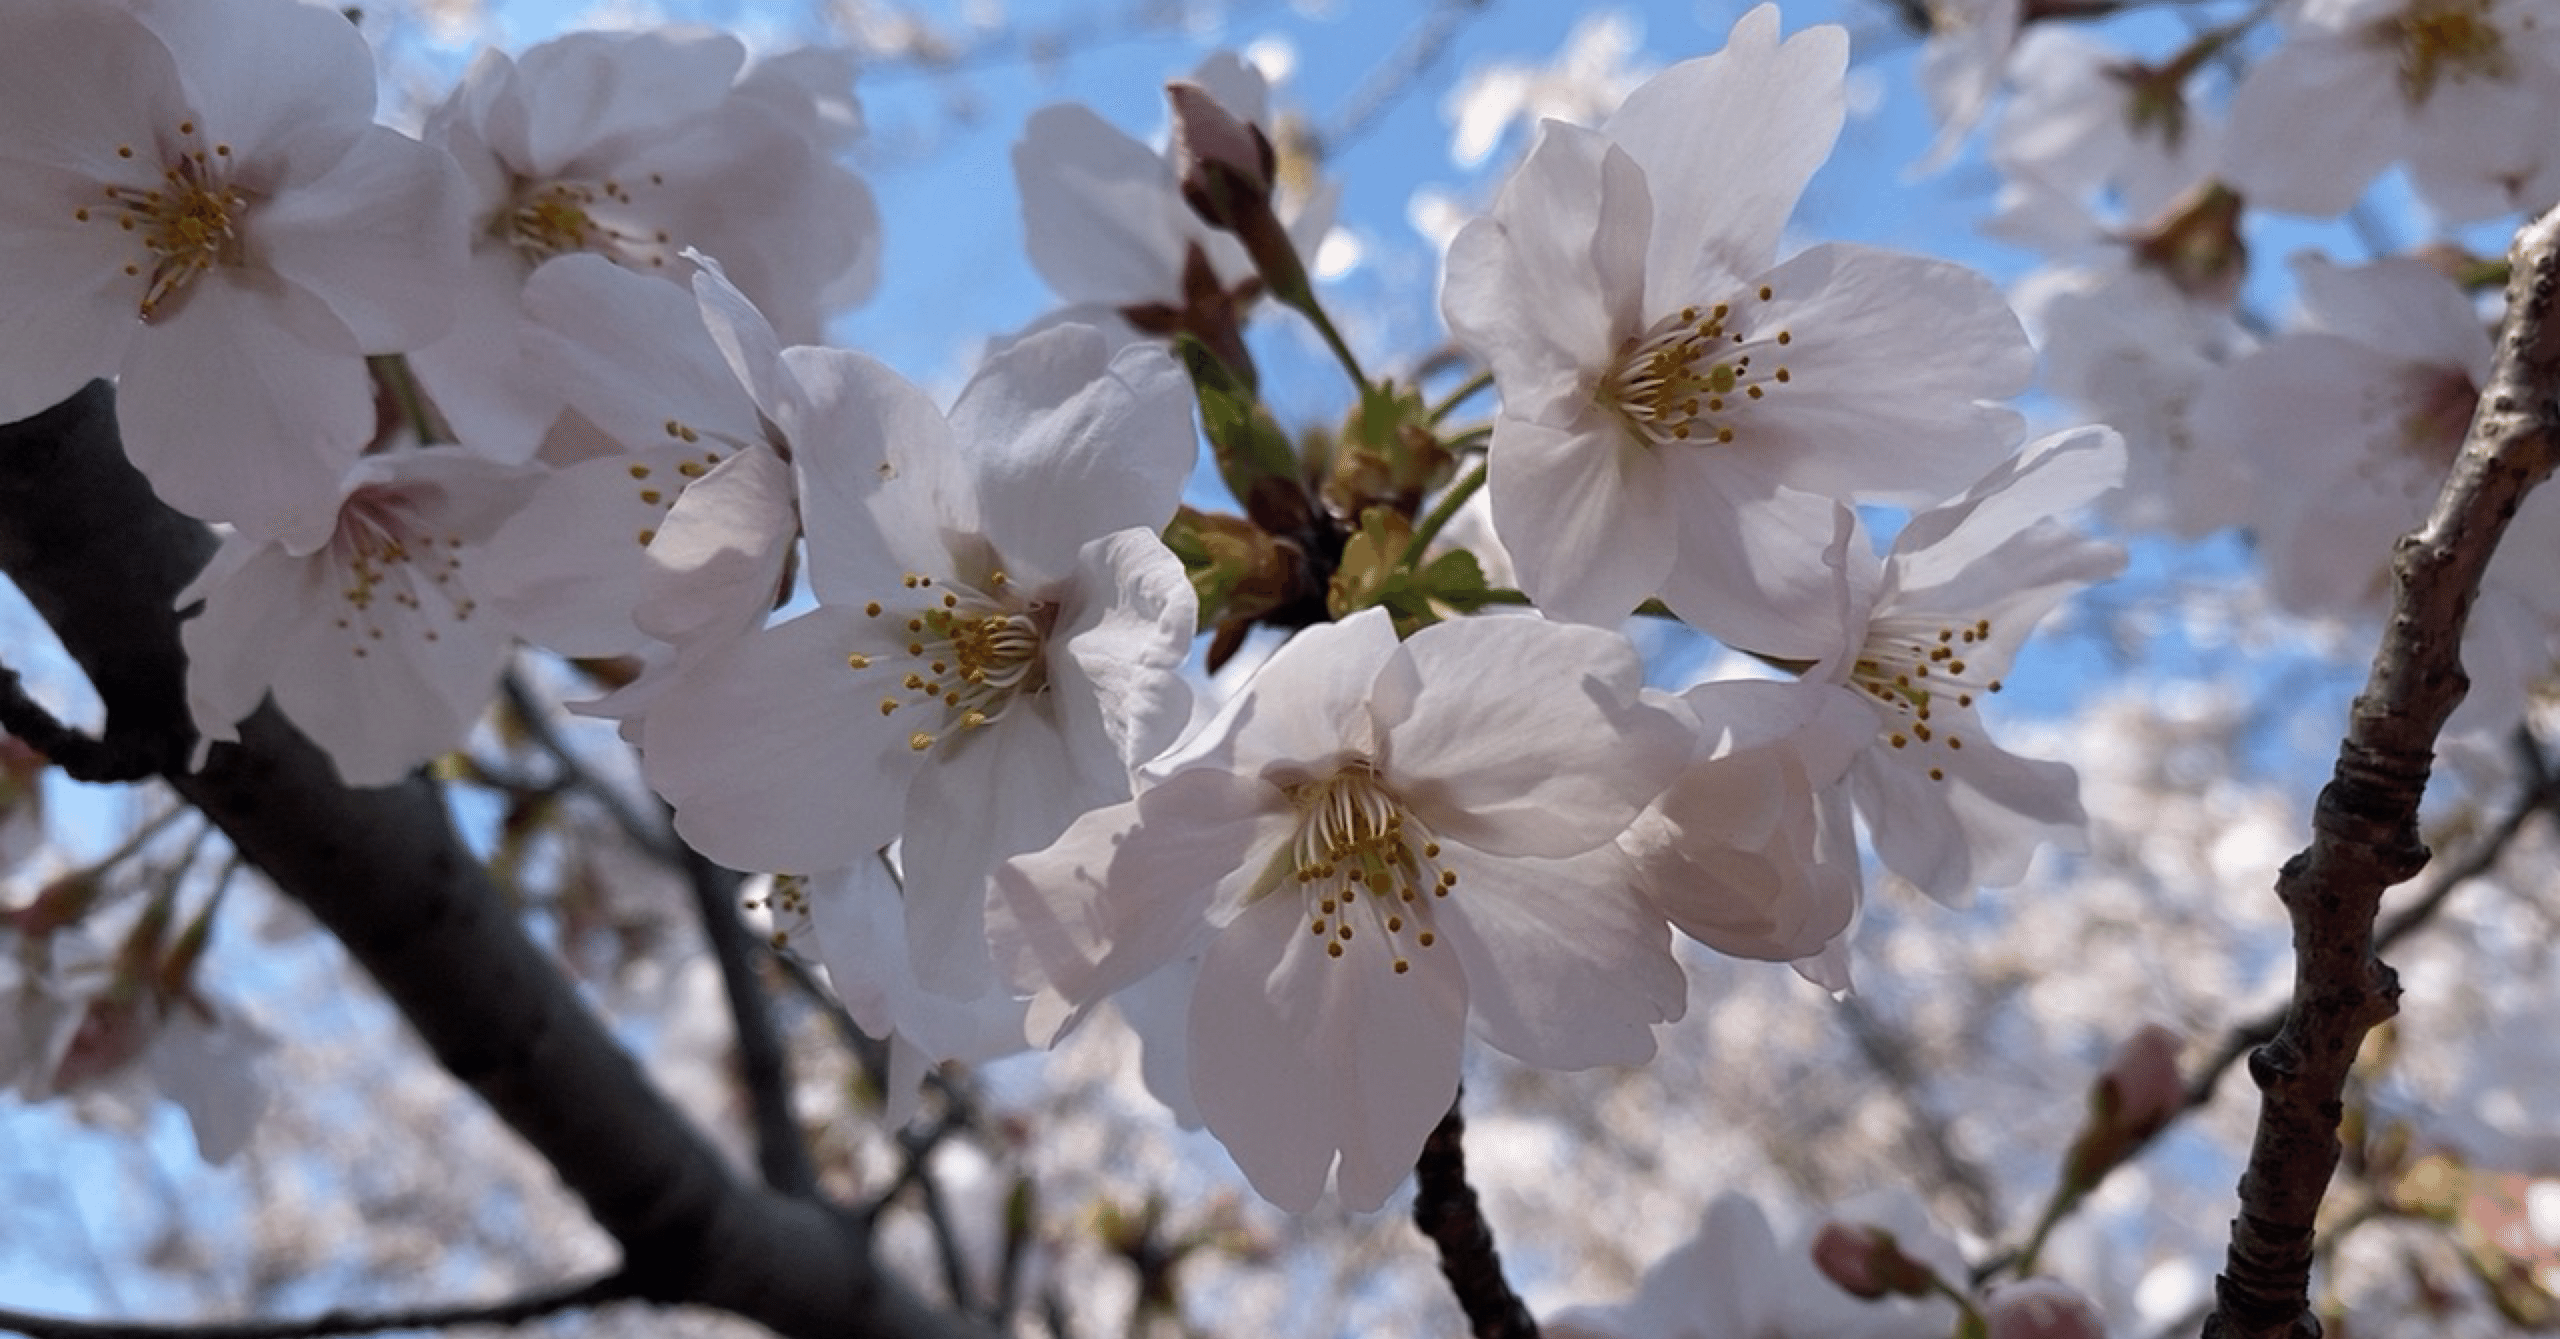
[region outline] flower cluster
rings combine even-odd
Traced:
[[[1259,73],[1223,56],[1172,86],[1173,147],[1161,156],[1074,106],[1035,116],[1015,157],[1034,262],[1072,306],[997,344],[947,407],[876,359],[820,343],[822,314],[870,285],[878,235],[868,190],[840,165],[845,66],[812,54],[749,65],[733,39],[672,33],[586,34],[479,60],[413,139],[373,124],[368,53],[342,18],[289,0],[78,0],[0,22],[0,105],[19,126],[0,150],[0,303],[44,351],[0,374],[0,417],[28,413],[98,375],[118,376],[135,460],[169,502],[229,530],[188,593],[189,702],[208,748],[269,699],[360,785],[392,782],[465,738],[520,645],[620,664],[594,713],[619,721],[684,842],[715,861],[776,876],[769,899],[806,912],[840,998],[910,1061],[979,1058],[1055,1040],[1134,991],[1164,1081],[1274,1203],[1381,1205],[1457,1094],[1469,1036],[1536,1067],[1639,1065],[1689,1002],[1678,934],[1845,989],[1868,860],[1942,901],[2021,879],[2037,850],[2073,846],[2082,820],[2070,768],[2011,755],[1983,721],[2024,637],[2055,604],[2120,561],[2068,520],[2123,475],[2115,434],[2089,427],[2022,444],[2028,341],[1990,282],[1956,265],[1855,245],[1780,246],[1799,198],[1844,124],[1846,34],[1746,14],[1722,51],[1661,70],[1590,129],[1553,121],[1445,257],[1443,315],[1500,400],[1478,428],[1446,429],[1411,378],[1370,376],[1308,278],[1332,200],[1289,184]],[[1356,383],[1361,410],[1321,451],[1294,444],[1260,399],[1241,314],[1262,295],[1306,318]],[[1766,672],[1665,689],[1620,625],[1640,611],[1674,617]],[[1183,672],[1203,629],[1213,672],[1259,627],[1288,635],[1240,685]],[[1243,517],[1185,506],[1182,486],[1204,435]],[[1449,545],[1448,521],[1479,486],[1491,502],[1485,554]],[[1888,549],[1868,538],[1882,507],[1903,514]]]

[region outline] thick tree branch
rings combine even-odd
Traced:
[[[26,693],[17,671],[0,665],[0,729],[28,744],[73,779],[95,783],[130,782],[156,776],[162,767],[157,748],[140,746],[131,736],[97,739],[61,722]]]
[[[2296,962],[2295,986],[2282,1029],[2248,1059],[2263,1100],[2251,1156],[2238,1185],[2240,1204],[2206,1339],[2306,1339],[2321,1332],[2307,1305],[2315,1216],[2341,1155],[2337,1134],[2344,1085],[2365,1034],[2397,1011],[2396,975],[2377,956],[2373,933],[2382,892],[2417,873],[2428,859],[2415,819],[2442,725],[2468,689],[2458,652],[2482,572],[2527,492],[2552,472],[2560,440],[2560,210],[2528,224],[2513,246],[2506,326],[2470,431],[2431,516],[2396,548],[2391,611],[2364,690],[2353,706],[2335,770],[2314,808],[2312,843],[2282,868],[2276,889],[2291,918]]]
[[[215,747],[202,771],[168,776],[173,786],[227,832],[237,849],[343,942],[439,1058],[545,1158],[625,1251],[623,1273],[647,1299],[723,1308],[791,1336],[981,1336],[983,1328],[935,1310],[875,1265],[866,1228],[853,1215],[744,1184],[641,1072],[521,927],[447,822],[439,790],[424,779],[360,792],[340,785],[327,758],[269,707],[243,724],[240,744]],[[0,564],[80,662],[107,705],[110,728],[180,745],[189,738],[174,598],[213,546],[204,527],[163,507],[123,457],[114,429],[111,391],[99,383],[43,417],[0,430]]]
[[[639,1296],[625,1276],[613,1275],[588,1282],[546,1290],[496,1303],[359,1312],[331,1311],[305,1318],[162,1324],[79,1321],[0,1309],[0,1332],[20,1334],[33,1339],[311,1339],[417,1329],[437,1329],[468,1324],[511,1325]]]

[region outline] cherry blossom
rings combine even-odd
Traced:
[[[338,478],[375,434],[375,411],[363,356],[415,347],[445,329],[465,244],[454,171],[445,157],[374,123],[373,57],[351,23],[333,9],[285,0],[78,0],[10,9],[0,23],[0,179],[0,336],[12,353],[0,368],[0,419],[17,420],[68,396],[93,377],[119,376],[118,421],[130,455],[165,501],[194,515],[307,546],[328,531]]]
[[[682,281],[694,270],[686,248],[709,254],[790,342],[816,340],[823,314],[865,297],[877,278],[877,212],[867,187],[831,157],[839,135],[817,119],[817,109],[844,94],[811,85],[819,70],[847,73],[837,61],[795,62],[774,73],[742,69],[746,48],[726,34],[645,31],[576,33],[538,45],[515,58],[486,51],[427,121],[426,140],[449,150],[462,167],[475,243],[461,313],[451,334],[412,360],[463,441],[517,460],[531,453],[560,400],[526,370],[516,342],[517,296],[528,276],[552,257],[591,252],[635,271]]]
[[[2228,174],[2239,189],[2261,207],[2314,215],[2342,214],[2386,166],[2406,162],[2417,191],[2448,219],[2467,221],[2547,203],[2554,164],[2544,131],[2560,106],[2560,24],[2539,0],[2307,0],[2294,13],[2287,41],[2253,66],[2231,97]]]
[[[1862,526],[1844,509],[1838,514],[1843,537],[1834,547],[1844,640],[1822,650],[1810,675],[1863,699],[1877,722],[1875,735],[1848,765],[1848,789],[1883,867],[1941,901],[1960,902],[1977,887],[2014,884],[2039,846],[2075,849],[2086,839],[2075,775],[2067,764],[2019,758],[1987,735],[1980,714],[2028,633],[2056,604],[2081,586],[2110,577],[2124,564],[2122,548],[2083,536],[2063,519],[2122,482],[2122,442],[2111,430],[2090,427],[2043,438],[1988,474],[1960,497],[1911,517],[1880,565],[1866,557]]]
[[[599,257],[580,255],[546,265],[525,284],[523,345],[535,375],[573,408],[546,439],[543,463],[555,466],[491,543],[489,601],[521,636],[568,655],[640,654],[665,645],[740,635],[758,625],[777,600],[797,529],[796,490],[778,420],[790,419],[798,385],[782,365],[779,337],[715,265],[705,262],[686,289],[631,273]]]
[[[1361,1210],[1383,1202],[1455,1096],[1464,1032],[1533,1064],[1564,1069],[1641,1061],[1652,1054],[1651,1025],[1679,1016],[1685,988],[1660,917],[1637,894],[1615,839],[1667,782],[1688,749],[1678,718],[1636,699],[1641,669],[1630,645],[1614,634],[1520,617],[1432,625],[1400,644],[1383,609],[1294,636],[1190,743],[1146,769],[1136,798],[1082,817],[1050,848],[1006,863],[991,892],[989,931],[1009,976],[1055,1000],[1033,1014],[1064,1029],[1103,998],[1194,952],[1203,955],[1189,1009],[1188,1065],[1197,1109],[1260,1192],[1286,1209],[1310,1208],[1334,1171],[1342,1203]]]
[[[796,448],[815,610],[707,652],[653,700],[642,727],[648,778],[675,808],[677,829],[705,854],[743,868],[822,874],[869,859],[903,831],[904,896],[920,981],[964,999],[994,988],[981,928],[986,871],[998,859],[1045,845],[1081,812],[1127,797],[1130,770],[1168,745],[1189,711],[1179,672],[1197,617],[1179,562],[1152,532],[1172,516],[1183,467],[1193,452],[1189,402],[1169,357],[1149,345],[1110,354],[1098,331],[1064,326],[1020,341],[990,360],[945,417],[919,390],[872,360],[843,351],[795,350],[789,360],[808,397],[783,427]]]
[[[2424,517],[2463,441],[2492,351],[2488,330],[2461,290],[2423,262],[2404,256],[2349,270],[2309,254],[2294,262],[2303,307],[2301,323],[2207,382],[2191,410],[2195,433],[2205,448],[2283,486],[2264,486],[2267,501],[2251,518],[2273,595],[2292,610],[2319,615],[2359,615],[2377,611],[2387,590],[2390,543]],[[2560,496],[2540,491],[2526,499],[2487,570],[2464,639],[2472,689],[2453,720],[2458,730],[2505,725],[2523,699],[2528,680],[2546,665],[2560,600],[2546,574],[2560,558]]]
[[[1717,636],[1745,636],[1733,592],[1769,546],[1820,548],[1828,507],[1775,498],[1780,488],[1845,499],[1922,502],[1961,485],[2011,448],[2018,418],[1983,401],[2023,387],[2032,359],[2016,320],[1985,279],[1952,265],[1853,246],[1819,245],[1781,263],[1774,257],[1786,217],[1841,126],[1844,34],[1817,27],[1780,42],[1774,7],[1744,16],[1723,53],[1682,63],[1645,83],[1596,133],[1550,121],[1487,217],[1461,231],[1446,256],[1442,309],[1455,336],[1490,366],[1503,398],[1488,458],[1494,520],[1529,595],[1555,617],[1613,624],[1650,595]]]
[[[229,537],[178,600],[181,607],[201,599],[205,608],[180,628],[188,660],[187,695],[203,749],[238,737],[236,727],[270,694],[287,717],[327,753],[348,785],[392,783],[434,755],[457,746],[488,703],[511,643],[503,624],[481,612],[477,586],[488,536],[523,501],[524,472],[453,448],[409,448],[365,458],[348,474],[329,540],[306,553],[241,531]]]

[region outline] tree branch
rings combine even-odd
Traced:
[[[2280,871],[2276,889],[2291,918],[2296,959],[2295,985],[2281,1031],[2249,1056],[2249,1071],[2263,1094],[2256,1137],[2238,1188],[2240,1205],[2206,1339],[2310,1339],[2321,1331],[2307,1304],[2315,1216],[2341,1155],[2337,1134],[2344,1085],[2364,1036],[2396,1012],[2399,982],[2375,952],[2374,929],[2383,890],[2416,874],[2428,859],[2415,822],[2440,729],[2469,686],[2458,653],[2481,574],[2526,493],[2551,473],[2560,445],[2560,210],[2527,224],[2512,249],[2507,318],[2494,365],[2462,450],[2430,517],[2396,547],[2390,615],[2364,691],[2353,706],[2332,779],[2315,804],[2312,841]]]
[[[2475,839],[2461,861],[2431,866],[2422,892],[2380,923],[2374,937],[2376,951],[2387,950],[2432,919],[2452,893],[2495,867],[2532,817],[2560,808],[2560,773],[2553,773],[2541,759],[2540,745],[2526,728],[2519,727],[2517,746],[2524,755],[2528,777],[2511,807],[2489,830]],[[2237,1024],[2226,1031],[2211,1058],[2190,1076],[2181,1109],[2190,1110],[2212,1102],[2222,1075],[2246,1053],[2278,1035],[2286,1011],[2279,1007]]]
[[[1470,1333],[1477,1339],[1537,1339],[1539,1327],[1506,1280],[1491,1232],[1464,1172],[1462,1095],[1428,1138],[1416,1166],[1415,1222],[1439,1249],[1441,1268],[1470,1323]]]
[[[369,1312],[331,1311],[305,1318],[162,1324],[82,1321],[0,1309],[0,1331],[41,1339],[323,1339],[328,1336],[357,1335],[396,1330],[435,1329],[470,1324],[511,1325],[638,1296],[629,1279],[617,1274],[578,1284],[562,1286],[495,1303],[397,1309]]]
[[[227,833],[238,851],[343,942],[439,1058],[550,1163],[625,1252],[623,1271],[644,1298],[726,1309],[790,1336],[986,1336],[984,1328],[934,1309],[877,1266],[865,1225],[835,1208],[744,1184],[642,1073],[524,930],[446,820],[439,789],[423,778],[362,792],[341,786],[328,759],[268,706],[242,725],[240,744],[215,747],[201,772],[169,775],[170,783]],[[181,742],[191,737],[174,598],[213,548],[205,527],[162,506],[119,449],[109,388],[97,382],[61,407],[0,431],[0,566],[45,617],[106,702],[110,727]]]

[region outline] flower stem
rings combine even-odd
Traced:
[[[1493,386],[1493,376],[1489,369],[1479,372],[1457,387],[1428,411],[1428,422],[1435,426],[1467,400]]]
[[[1298,295],[1301,300],[1291,302],[1290,295],[1274,293],[1284,302],[1296,309],[1310,321],[1358,388],[1365,393],[1371,386],[1358,360],[1311,291]]]
[[[1472,496],[1481,489],[1487,478],[1487,467],[1480,461],[1452,484],[1416,526],[1401,558],[1401,566],[1411,571],[1420,563],[1429,545]]]

